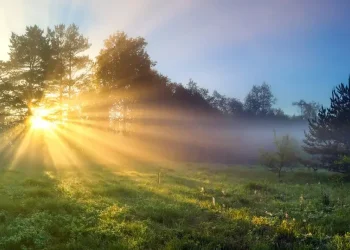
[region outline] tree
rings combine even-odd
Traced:
[[[310,120],[315,119],[317,118],[317,114],[318,112],[321,107],[321,105],[315,102],[313,102],[307,103],[307,102],[303,100],[299,100],[301,101],[291,103],[293,106],[297,106],[300,110],[300,116],[305,120]]]
[[[144,38],[139,37],[135,38],[129,38],[124,32],[117,32],[109,37],[104,43],[104,47],[100,52],[96,59],[97,66],[96,73],[97,78],[103,93],[107,94],[111,105],[110,105],[109,109],[113,110],[112,113],[118,117],[118,121],[122,123],[123,131],[126,131],[127,120],[130,119],[129,115],[131,110],[131,106],[137,97],[136,96],[142,93],[141,89],[147,88],[147,85],[150,86],[152,77],[152,67],[156,65],[150,58],[146,50],[147,43]]]
[[[156,65],[150,58],[146,50],[147,43],[144,38],[139,37],[135,38],[130,38],[123,32],[117,32],[109,37],[104,43],[104,48],[102,49],[97,57],[97,75],[101,85],[107,89],[134,89],[140,81],[150,76],[151,68]]]
[[[234,116],[238,116],[242,115],[244,111],[243,108],[243,103],[239,100],[235,98],[228,98],[227,101],[227,110],[229,115]]]
[[[213,93],[211,101],[213,107],[220,111],[220,112],[224,114],[228,114],[228,98],[227,100],[226,96],[222,95],[215,90]]]
[[[33,107],[39,103],[43,95],[44,88],[47,71],[48,68],[49,54],[48,44],[46,39],[43,34],[45,32],[35,25],[26,28],[25,34],[19,35],[12,33],[10,41],[10,54],[9,52],[10,59],[9,63],[6,65],[9,78],[7,82],[6,89],[2,90],[8,93],[8,98],[17,101],[13,104],[17,107],[19,106],[26,109],[26,114],[31,116]]]
[[[350,166],[349,162],[345,160],[350,154],[350,77],[347,85],[342,83],[335,88],[332,92],[332,97],[330,98],[331,104],[329,108],[321,107],[316,119],[309,120],[309,131],[305,134],[304,145],[303,147],[306,152],[313,156],[317,157],[325,167],[332,171],[346,173],[350,173]]]
[[[245,99],[244,107],[245,111],[251,114],[256,115],[261,115],[263,116],[268,114],[271,110],[276,101],[276,99],[272,93],[271,88],[271,86],[265,83],[264,83],[260,86],[254,85],[251,90],[248,94]]]
[[[277,137],[276,132],[274,132],[274,143],[276,148],[276,152],[270,152],[262,151],[260,156],[260,160],[262,164],[270,169],[270,170],[278,173],[278,176],[280,179],[282,170],[286,167],[292,167],[296,164],[298,159],[297,156],[297,146],[296,141],[289,136],[290,135],[285,135],[281,137]]]
[[[276,118],[288,118],[288,117],[284,112],[282,109],[278,108],[277,109],[273,108],[272,108],[270,112],[271,115]]]
[[[26,101],[22,99],[22,92],[18,93],[16,90],[17,85],[14,80],[12,74],[12,68],[9,62],[4,62],[0,61],[0,121],[1,131],[17,123],[25,120],[29,112],[28,107]]]
[[[198,84],[191,79],[190,80],[185,87],[180,84],[173,85],[176,91],[173,97],[175,102],[178,107],[189,110],[189,109],[198,111],[203,112],[216,113],[220,113],[219,108],[215,105],[214,101],[214,97],[210,95],[208,89],[198,87]]]
[[[50,50],[51,54],[50,61],[50,78],[51,82],[49,92],[52,93],[58,93],[59,97],[59,103],[61,114],[62,116],[64,99],[70,100],[74,94],[79,92],[81,87],[85,84],[91,68],[92,63],[88,56],[81,53],[83,53],[92,46],[89,44],[88,39],[81,34],[78,27],[74,24],[72,24],[67,27],[63,24],[55,26],[52,31],[49,27],[47,34],[48,40],[50,43]]]

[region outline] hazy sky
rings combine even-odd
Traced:
[[[272,85],[272,89],[278,100],[277,105],[289,113],[294,113],[295,109],[291,106],[292,102],[301,99],[317,101],[327,105],[332,88],[341,82],[346,82],[350,71],[350,1],[334,0],[241,0],[127,0],[0,0],[0,59],[7,59],[9,37],[11,31],[22,33],[26,25],[37,24],[43,28],[61,23],[77,23],[93,44],[89,52],[92,56],[96,55],[103,44],[103,40],[115,31],[122,30],[133,36],[144,36],[149,43],[148,51],[152,59],[158,62],[157,69],[177,82],[185,83],[192,77],[199,85],[243,100],[253,84],[260,84],[264,81]]]

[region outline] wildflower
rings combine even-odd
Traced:
[[[201,187],[201,193],[204,193],[204,187]]]

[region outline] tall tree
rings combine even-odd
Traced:
[[[271,88],[271,86],[266,83],[264,83],[260,86],[254,85],[251,90],[248,94],[245,99],[244,107],[245,111],[254,115],[264,115],[268,114],[271,110],[276,101],[276,99],[272,93]]]
[[[104,43],[104,48],[102,49],[97,57],[97,71],[96,73],[102,86],[107,89],[124,89],[135,88],[144,78],[148,78],[151,72],[151,68],[156,65],[150,58],[146,50],[147,43],[144,38],[139,37],[135,38],[130,38],[123,32],[117,32],[109,37]]]
[[[96,59],[97,68],[96,73],[97,78],[102,88],[102,91],[108,95],[113,109],[110,107],[114,114],[118,116],[123,125],[123,131],[126,131],[128,116],[132,104],[135,98],[135,93],[139,94],[143,92],[139,91],[145,88],[150,83],[153,76],[151,68],[156,65],[150,58],[146,50],[147,43],[144,38],[139,37],[135,38],[131,38],[122,32],[117,32],[109,37],[104,43],[104,47],[100,52]]]
[[[37,105],[41,99],[43,94],[45,81],[48,67],[49,55],[49,49],[47,41],[44,35],[44,31],[37,26],[27,27],[24,35],[19,35],[12,33],[10,41],[10,63],[6,66],[11,67],[11,84],[7,85],[8,89],[7,90],[14,98],[26,106],[27,114],[31,116],[33,106]]]
[[[67,27],[63,24],[55,26],[53,30],[48,29],[48,35],[52,51],[52,74],[60,84],[60,95],[62,95],[63,90],[66,86],[69,100],[73,94],[73,87],[81,82],[85,75],[82,70],[90,66],[91,61],[87,55],[81,54],[90,48],[91,44],[89,44],[88,39],[81,34],[78,27],[74,24],[72,24]]]
[[[304,150],[311,155],[318,157],[326,168],[333,171],[350,173],[350,163],[346,160],[350,155],[350,78],[349,83],[346,85],[342,83],[339,85],[332,91],[331,104],[329,108],[322,107],[318,113],[317,119],[309,120],[309,131],[305,135],[306,137],[304,141]]]
[[[67,27],[63,24],[54,26],[54,30],[48,29],[47,36],[50,43],[51,54],[50,67],[50,77],[51,81],[49,93],[58,92],[61,117],[64,110],[63,103],[65,99],[71,100],[74,94],[75,93],[79,92],[80,87],[85,84],[88,76],[90,76],[90,71],[92,66],[92,62],[87,55],[82,54],[91,46],[88,41],[88,39],[81,34],[78,27],[74,24],[72,24]]]

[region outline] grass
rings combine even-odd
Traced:
[[[158,184],[158,174],[160,166],[139,163],[126,166],[99,166],[75,168],[21,168],[14,170],[3,169],[0,173],[0,249],[246,249],[350,249],[350,197],[348,193],[350,186],[338,176],[323,172],[315,174],[306,170],[297,170],[283,174],[281,183],[273,173],[258,167],[230,166],[186,163],[178,164],[165,164],[161,166],[160,184]]]

